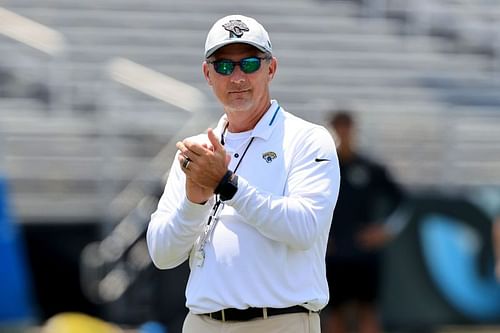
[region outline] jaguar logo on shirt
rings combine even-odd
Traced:
[[[268,152],[263,153],[262,157],[267,163],[271,163],[277,156],[275,152],[270,151]]]

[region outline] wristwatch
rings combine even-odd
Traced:
[[[238,189],[238,176],[232,172],[233,171],[228,170],[219,183],[215,189],[214,193],[219,195],[220,200],[224,201],[232,199],[236,193]]]

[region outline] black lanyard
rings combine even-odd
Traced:
[[[207,222],[207,227],[210,227],[212,221],[216,218],[219,213],[220,215],[219,207],[221,211],[223,207],[223,204],[221,207],[222,199],[221,201],[218,195],[216,197],[216,202],[212,208],[212,212],[209,217],[208,224]],[[240,165],[255,137],[252,136],[249,143],[247,145],[236,166],[233,171],[235,174]],[[221,143],[224,147],[225,144],[224,135],[225,134],[228,127],[228,123],[226,123],[226,124],[223,131],[221,135]]]
[[[205,253],[204,249],[207,241],[216,225],[220,215],[224,207],[224,204],[217,194],[215,204],[213,206],[206,225],[203,233],[198,244],[198,248],[195,253],[196,263],[198,267],[202,266],[205,259]],[[250,141],[247,145],[244,151],[233,172],[235,173],[248,150],[254,139],[253,136]],[[224,145],[224,134],[228,126],[227,123],[221,135],[221,144]]]
[[[237,170],[246,154],[255,137],[253,136],[252,136],[249,143],[248,143],[235,168],[232,173],[236,173]],[[221,135],[221,143],[224,147],[225,144],[225,141],[224,136],[228,127],[229,123],[227,122]]]
[[[203,233],[198,244],[198,248],[195,253],[196,266],[202,267],[205,259],[205,253],[204,248],[207,241],[213,231],[221,213],[224,207],[224,204],[217,194],[215,204],[213,206]],[[253,142],[255,137],[252,136],[236,166],[233,171],[234,174],[239,167],[249,148]],[[229,123],[227,122],[221,134],[221,143],[224,147],[225,143],[224,135],[228,127]],[[269,124],[270,127],[272,124],[280,107],[278,106]]]

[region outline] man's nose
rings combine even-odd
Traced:
[[[231,74],[231,81],[235,83],[239,83],[244,82],[246,78],[246,74],[242,71],[239,65],[236,65],[232,73]]]

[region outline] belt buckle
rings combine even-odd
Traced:
[[[267,309],[268,311],[267,307],[263,307],[265,308],[262,308],[263,315],[263,319],[267,319],[268,317],[268,313]]]
[[[225,317],[225,313],[224,309],[220,309],[222,310],[216,312],[212,312],[208,313],[208,315],[210,319],[213,319],[220,320],[215,318],[214,318],[213,314],[217,314],[215,313],[220,312],[221,314],[221,319],[220,319],[223,323],[224,322],[226,321]]]

